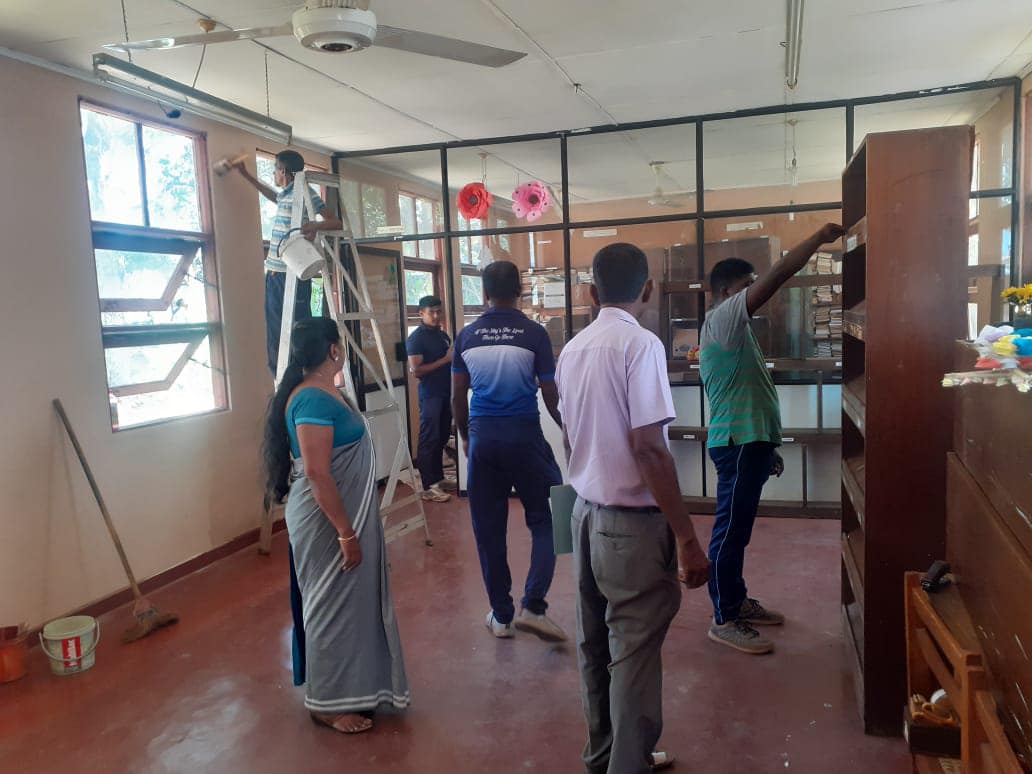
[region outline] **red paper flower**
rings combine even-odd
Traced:
[[[482,183],[470,183],[462,188],[457,198],[457,205],[460,213],[468,220],[479,220],[485,217],[493,202],[494,197],[485,187]]]

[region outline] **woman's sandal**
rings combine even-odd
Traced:
[[[343,734],[357,734],[367,732],[373,728],[373,722],[371,718],[365,717],[364,713],[350,713],[342,715],[322,715],[315,713],[309,713],[314,723],[323,725]],[[344,721],[348,718],[354,718],[345,725]]]

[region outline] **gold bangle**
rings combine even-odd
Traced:
[[[350,537],[345,538],[338,535],[338,541],[341,543],[345,543],[350,542],[357,539],[357,533],[353,533]]]

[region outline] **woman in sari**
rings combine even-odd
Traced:
[[[379,516],[373,445],[362,416],[346,402],[335,385],[334,376],[341,371],[343,355],[339,332],[333,319],[319,317],[298,322],[293,329],[289,364],[272,401],[266,424],[264,453],[269,497],[278,500],[287,494],[286,521],[302,602],[306,706],[314,720],[343,733],[358,733],[372,729],[372,712],[381,707],[406,708],[410,702],[396,619],[391,596],[383,531]]]

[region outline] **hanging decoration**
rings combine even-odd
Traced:
[[[457,199],[457,205],[460,213],[468,220],[480,220],[484,219],[493,203],[495,197],[486,189],[487,165],[488,154],[480,151],[479,155],[481,162],[481,181],[467,184],[460,192]]]
[[[481,181],[468,184],[462,188],[457,198],[458,211],[468,220],[479,220],[484,218],[492,205],[494,198]]]
[[[524,219],[529,223],[535,222],[553,206],[553,201],[547,185],[539,181],[532,181],[518,186],[513,193],[512,197],[513,201],[512,210],[517,218]]]

